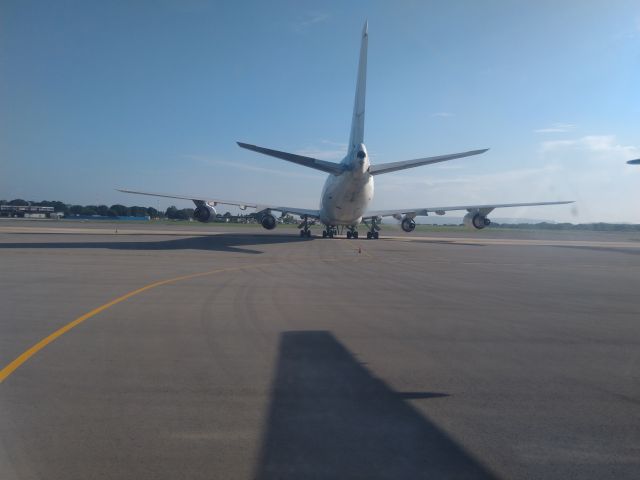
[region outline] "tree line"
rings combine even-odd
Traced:
[[[53,207],[55,212],[62,213],[66,217],[72,217],[77,215],[84,216],[119,217],[148,217],[155,219],[188,220],[193,219],[194,209],[190,208],[179,209],[175,206],[171,206],[164,211],[160,211],[152,207],[133,206],[129,207],[121,204],[115,204],[110,206],[102,205],[79,205],[69,204],[59,201],[29,201],[22,199],[14,199],[9,201],[5,200],[0,200],[0,205],[26,206],[25,205],[48,207]],[[257,213],[251,213],[243,215],[232,215],[229,211],[222,214],[217,214],[217,221],[224,222],[230,222],[253,223],[259,220]],[[283,215],[282,219],[283,223],[296,223],[296,220],[290,215]]]
[[[121,204],[115,204],[110,206],[104,205],[81,205],[69,204],[59,201],[29,201],[22,199],[14,199],[12,200],[0,200],[0,205],[22,206],[26,205],[48,207],[53,207],[55,212],[63,213],[65,217],[78,215],[89,216],[122,217],[126,216],[159,218],[178,219],[187,220],[193,217],[194,208],[177,209],[174,205],[170,207],[165,211],[160,211],[152,207],[134,206],[129,207]]]
[[[606,223],[605,222],[576,224],[568,223],[555,223],[543,222],[532,224],[521,223],[511,224],[506,223],[500,224],[492,222],[491,227],[507,229],[527,229],[546,230],[589,231],[603,231],[601,232],[611,231],[640,232],[640,224],[626,224]]]

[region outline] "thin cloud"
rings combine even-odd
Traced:
[[[640,33],[640,17],[636,17],[633,25],[631,28],[627,28],[623,31],[619,32],[613,36],[618,40],[626,40],[633,39],[637,38]]]
[[[577,127],[573,124],[563,123],[553,123],[550,127],[542,128],[534,130],[535,133],[543,134],[552,133],[563,133],[567,132],[572,131]]]
[[[193,160],[205,165],[214,166],[226,166],[245,171],[288,177],[312,179],[316,179],[318,175],[314,176],[307,174],[280,170],[276,168],[272,168],[260,167],[253,165],[217,159],[200,155],[185,154],[180,157]]]
[[[640,201],[640,190],[637,186],[639,172],[625,162],[640,155],[640,146],[624,144],[614,135],[589,135],[567,140],[540,142],[540,157],[542,161],[552,161],[562,165],[565,170],[562,176],[565,187],[571,194],[571,199],[577,200],[576,207],[580,209],[576,219],[581,221],[640,222],[640,211],[636,208]]]
[[[306,13],[305,17],[294,23],[293,28],[295,31],[300,32],[305,31],[317,24],[322,23],[326,21],[330,18],[330,14],[319,12],[311,12],[307,14]]]
[[[590,135],[574,139],[542,142],[541,147],[541,153],[546,154],[580,156],[584,159],[598,162],[605,161],[611,161],[620,162],[635,158],[640,155],[640,147],[631,145],[623,145],[618,142],[615,135]]]
[[[436,112],[431,114],[432,117],[443,118],[450,118],[455,116],[455,114],[450,112]]]
[[[518,169],[496,172],[478,173],[463,175],[452,178],[441,179],[428,177],[414,177],[403,175],[397,175],[385,180],[385,185],[377,186],[376,188],[391,190],[403,190],[410,186],[421,188],[445,188],[452,192],[459,191],[469,192],[469,187],[480,186],[479,192],[489,188],[494,190],[496,185],[518,185],[527,184],[533,180],[538,180],[542,177],[560,171],[561,167],[555,164],[548,164],[541,167]]]
[[[320,141],[321,146],[310,146],[294,151],[296,154],[315,158],[325,160],[342,160],[346,154],[347,148],[347,144],[325,140]]]

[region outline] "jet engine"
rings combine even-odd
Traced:
[[[261,220],[261,224],[265,229],[270,230],[274,229],[276,226],[276,218],[272,215],[269,213],[267,213],[262,216]]]
[[[411,232],[415,229],[416,225],[415,221],[412,218],[406,217],[402,220],[401,225],[401,227],[403,231],[407,232]]]
[[[491,221],[487,217],[482,215],[479,213],[469,213],[465,215],[463,221],[464,225],[469,228],[482,229],[490,225]]]
[[[197,221],[205,223],[214,221],[216,216],[216,210],[211,206],[207,204],[200,204],[195,210],[193,214],[194,217]]]

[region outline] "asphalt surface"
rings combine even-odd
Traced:
[[[48,230],[50,223],[0,222],[0,369],[38,342],[89,311],[142,287],[151,286],[97,313],[51,342],[13,370],[0,385],[0,479],[124,479],[479,478],[640,479],[640,243],[637,235],[521,232],[401,235],[397,230],[377,241],[315,238],[299,239],[292,230],[132,226],[90,225],[57,224],[64,232]],[[155,282],[199,273],[193,276],[154,286]]]

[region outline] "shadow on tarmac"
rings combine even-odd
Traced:
[[[456,478],[475,479],[496,478],[445,433],[415,410],[405,399],[430,399],[449,396],[443,393],[425,392],[395,392],[361,365],[330,333],[323,331],[292,331],[281,334],[278,360],[261,454],[255,473],[257,479],[343,478],[390,479]]]
[[[298,242],[313,240],[313,237],[303,239],[293,235],[272,235],[222,234],[216,235],[166,239],[161,240],[125,241],[129,235],[122,235],[119,240],[107,241],[96,241],[70,242],[62,240],[58,242],[42,242],[0,243],[0,249],[103,249],[126,250],[154,251],[173,250],[203,250],[253,254],[260,254],[264,251],[241,247],[250,246]],[[63,236],[68,238],[68,234]]]
[[[423,240],[417,238],[411,239],[411,243],[434,244],[439,244],[457,246],[467,246],[480,247],[484,247],[487,245],[477,243],[473,243],[469,242],[467,243],[457,240],[456,241],[450,240],[443,240],[427,239]]]
[[[560,248],[577,250],[594,251],[602,253],[602,252],[611,253],[619,253],[633,255],[640,255],[640,249],[634,248],[627,248],[621,247],[617,248],[605,247],[596,247],[573,245],[556,245],[555,248]]]

